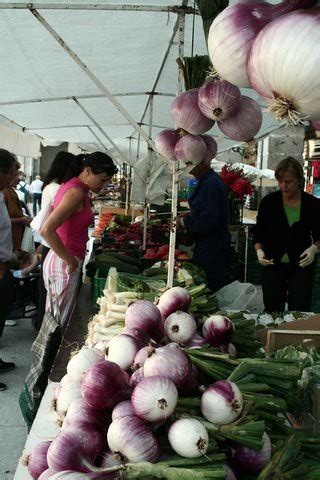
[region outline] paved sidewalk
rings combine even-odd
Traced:
[[[6,326],[0,343],[0,356],[6,361],[14,361],[16,364],[16,369],[7,373],[0,374],[0,382],[7,384],[7,390],[0,393],[0,480],[12,480],[26,440],[27,434],[27,429],[20,411],[18,400],[31,360],[31,345],[36,335],[36,331],[32,328],[30,319],[19,319],[16,326]]]

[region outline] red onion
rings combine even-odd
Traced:
[[[320,119],[320,78],[318,70],[315,66],[320,64],[320,51],[318,47],[320,40],[320,9],[307,11],[301,10],[281,17],[273,21],[264,29],[259,34],[254,41],[247,62],[247,70],[251,85],[269,104],[276,119],[285,119],[289,122],[296,123],[304,119],[315,120]]]
[[[146,345],[150,343],[150,337],[143,329],[139,328],[125,326],[121,333],[129,335],[135,338],[139,345],[139,349]]]
[[[197,349],[202,347],[209,344],[208,343],[207,340],[206,340],[200,335],[196,332],[195,333],[190,340],[185,346],[190,349]]]
[[[93,365],[97,362],[103,359],[104,357],[103,353],[99,350],[95,348],[84,347],[74,355],[72,356],[68,363],[67,368],[67,373],[74,379],[78,380],[82,380],[83,374]]]
[[[195,419],[191,418],[186,418],[175,421],[171,426],[168,435],[168,437],[171,447],[180,455],[187,458],[196,458],[206,454],[209,442],[208,433],[202,423]]]
[[[246,142],[252,139],[259,131],[262,123],[262,112],[261,108],[257,102],[249,97],[241,96],[238,110],[230,117],[226,120],[218,122],[218,127],[225,135],[234,140]]]
[[[193,135],[189,134],[183,136],[177,143],[175,149],[176,159],[186,164],[191,164],[195,166],[201,163],[206,159],[207,149],[205,141],[198,135]]]
[[[179,344],[183,344],[188,343],[191,339],[195,332],[197,327],[195,320],[193,316],[186,312],[180,311],[176,311],[168,316],[165,321],[164,326],[165,332],[170,340]]]
[[[136,370],[144,365],[146,359],[148,358],[149,346],[146,346],[142,348],[136,353],[134,360],[134,369]]]
[[[233,322],[225,316],[221,315],[212,315],[206,320],[203,326],[203,335],[206,341],[210,343],[213,347],[218,347],[229,343],[233,334],[235,328]]]
[[[237,419],[241,413],[243,406],[243,400],[241,392],[236,384],[227,380],[222,380],[216,382],[208,387],[206,391],[203,394],[201,400],[201,412],[205,418],[216,425],[222,425],[231,423]]]
[[[131,400],[126,400],[128,401],[123,401],[117,404],[113,410],[112,413],[112,421],[117,420],[115,419],[121,418],[125,416],[134,416],[136,415]]]
[[[136,328],[144,330],[150,337],[161,340],[163,339],[164,335],[163,331],[161,314],[159,310],[156,305],[149,301],[145,300],[138,300],[129,305],[125,315],[125,325],[130,328]]]
[[[233,452],[232,463],[241,469],[242,471],[256,474],[260,472],[266,464],[270,461],[271,455],[271,442],[269,437],[266,432],[263,435],[263,446],[261,450],[254,450],[249,448],[242,445],[233,446]]]
[[[38,478],[38,480],[47,480],[52,478],[52,477],[56,472],[51,469],[46,469]]]
[[[135,356],[139,349],[138,344],[134,337],[126,334],[119,334],[111,339],[108,349],[108,360],[109,360],[119,365],[122,369],[126,370],[133,364]]]
[[[103,450],[103,440],[101,434],[92,429],[74,429],[70,427],[62,430],[52,442],[47,453],[48,467],[57,472],[68,470],[73,470],[86,473],[96,470],[93,464],[97,456]]]
[[[204,141],[205,142],[207,147],[207,151],[205,159],[206,164],[207,162],[209,165],[216,155],[218,148],[217,144],[213,137],[212,137],[208,135],[202,135],[201,137]]]
[[[176,144],[180,138],[179,130],[173,130],[167,129],[169,130],[162,130],[155,138],[155,145],[158,153],[167,160],[174,161],[176,160],[174,151]]]
[[[82,398],[71,403],[68,409],[65,419],[63,423],[63,427],[80,425],[83,427],[87,424],[98,430],[105,430],[107,423],[107,419],[105,413],[98,410],[94,410],[87,405]]]
[[[132,388],[134,388],[144,377],[143,367],[141,367],[139,368],[132,373],[134,374],[131,375],[129,383]]]
[[[225,120],[233,114],[237,109],[239,105],[241,95],[240,90],[237,86],[233,85],[226,80],[222,80],[217,77],[207,82],[199,89],[198,100],[198,105],[202,113],[209,118],[219,121]]]
[[[139,384],[135,388],[132,394],[131,401],[135,412],[138,417],[147,422],[159,422],[169,417],[173,412],[176,406],[178,399],[178,392],[174,383],[168,377],[155,376],[151,376],[141,380]]]
[[[150,356],[145,362],[143,369],[145,377],[158,375],[170,378],[177,387],[183,384],[188,375],[190,374],[191,368],[189,360],[187,356],[176,343],[171,343],[165,346],[155,349],[150,348]]]
[[[107,360],[104,360],[94,365],[85,375],[82,384],[82,395],[85,402],[91,408],[99,410],[112,409],[119,402],[130,398],[129,376],[116,364]]]
[[[136,462],[143,461],[156,462],[158,459],[160,454],[160,450],[158,442],[151,429],[140,419],[134,416],[127,416],[118,419],[112,422],[109,428],[107,436],[110,449],[115,452],[120,454],[130,462]]]
[[[166,319],[168,315],[178,310],[187,311],[191,303],[191,297],[187,289],[180,287],[172,287],[164,292],[161,296],[158,303],[158,307],[162,315],[163,319]]]
[[[174,100],[172,104],[171,111],[174,121],[177,127],[182,129],[191,134],[198,135],[207,132],[214,124],[214,122],[203,115],[198,106],[198,89],[192,89],[178,95]]]
[[[50,445],[52,441],[44,441],[34,446],[31,451],[26,460],[28,471],[32,477],[32,478],[37,479],[44,471],[48,469],[47,456],[47,452]]]

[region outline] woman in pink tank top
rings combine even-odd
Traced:
[[[101,152],[95,152],[87,155],[78,155],[71,164],[63,183],[57,193],[54,202],[54,209],[41,228],[40,233],[51,249],[45,260],[43,267],[44,282],[47,290],[49,277],[54,280],[55,292],[60,308],[62,326],[66,321],[72,312],[79,284],[81,269],[86,250],[86,245],[88,238],[88,228],[93,222],[94,217],[89,203],[88,192],[98,193],[117,171],[112,159],[106,154]]]

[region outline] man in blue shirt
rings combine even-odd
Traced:
[[[186,169],[197,181],[197,185],[193,194],[189,199],[190,213],[179,218],[180,224],[184,229],[193,234],[195,243],[194,247],[193,262],[203,268],[206,274],[208,287],[214,292],[224,286],[230,242],[230,236],[228,226],[228,203],[226,187],[218,174],[212,170],[209,164],[205,161],[198,164],[187,164]]]

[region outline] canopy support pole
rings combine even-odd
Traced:
[[[143,250],[147,249],[146,248],[147,227],[149,214],[150,210],[150,204],[146,200],[145,204],[144,213],[143,235]],[[153,114],[153,96],[152,93],[150,97],[149,108],[149,127],[148,134],[149,132],[149,137],[152,138],[152,134]],[[147,191],[148,193],[148,189],[150,177],[150,167],[152,160],[152,151],[149,145],[148,148],[148,163],[149,165],[147,181]]]
[[[179,162],[172,162],[173,169],[172,188],[172,204],[171,211],[172,215],[171,220],[171,225],[169,249],[168,272],[167,281],[167,285],[170,289],[173,285],[174,274],[175,256],[176,237],[177,229],[177,214],[178,196],[179,174]],[[184,54],[184,42],[185,20],[185,14],[180,13],[178,18],[179,24],[179,58],[182,62]],[[181,67],[179,66],[177,89],[177,95],[182,92],[183,84],[183,73]]]
[[[149,138],[147,134],[135,120],[127,111],[116,99],[111,93],[103,84],[94,74],[89,68],[67,44],[36,9],[32,7],[31,3],[30,11],[51,35],[61,46],[65,51],[72,59],[103,93],[115,107],[141,135],[145,139],[152,149],[155,149],[154,142]]]

